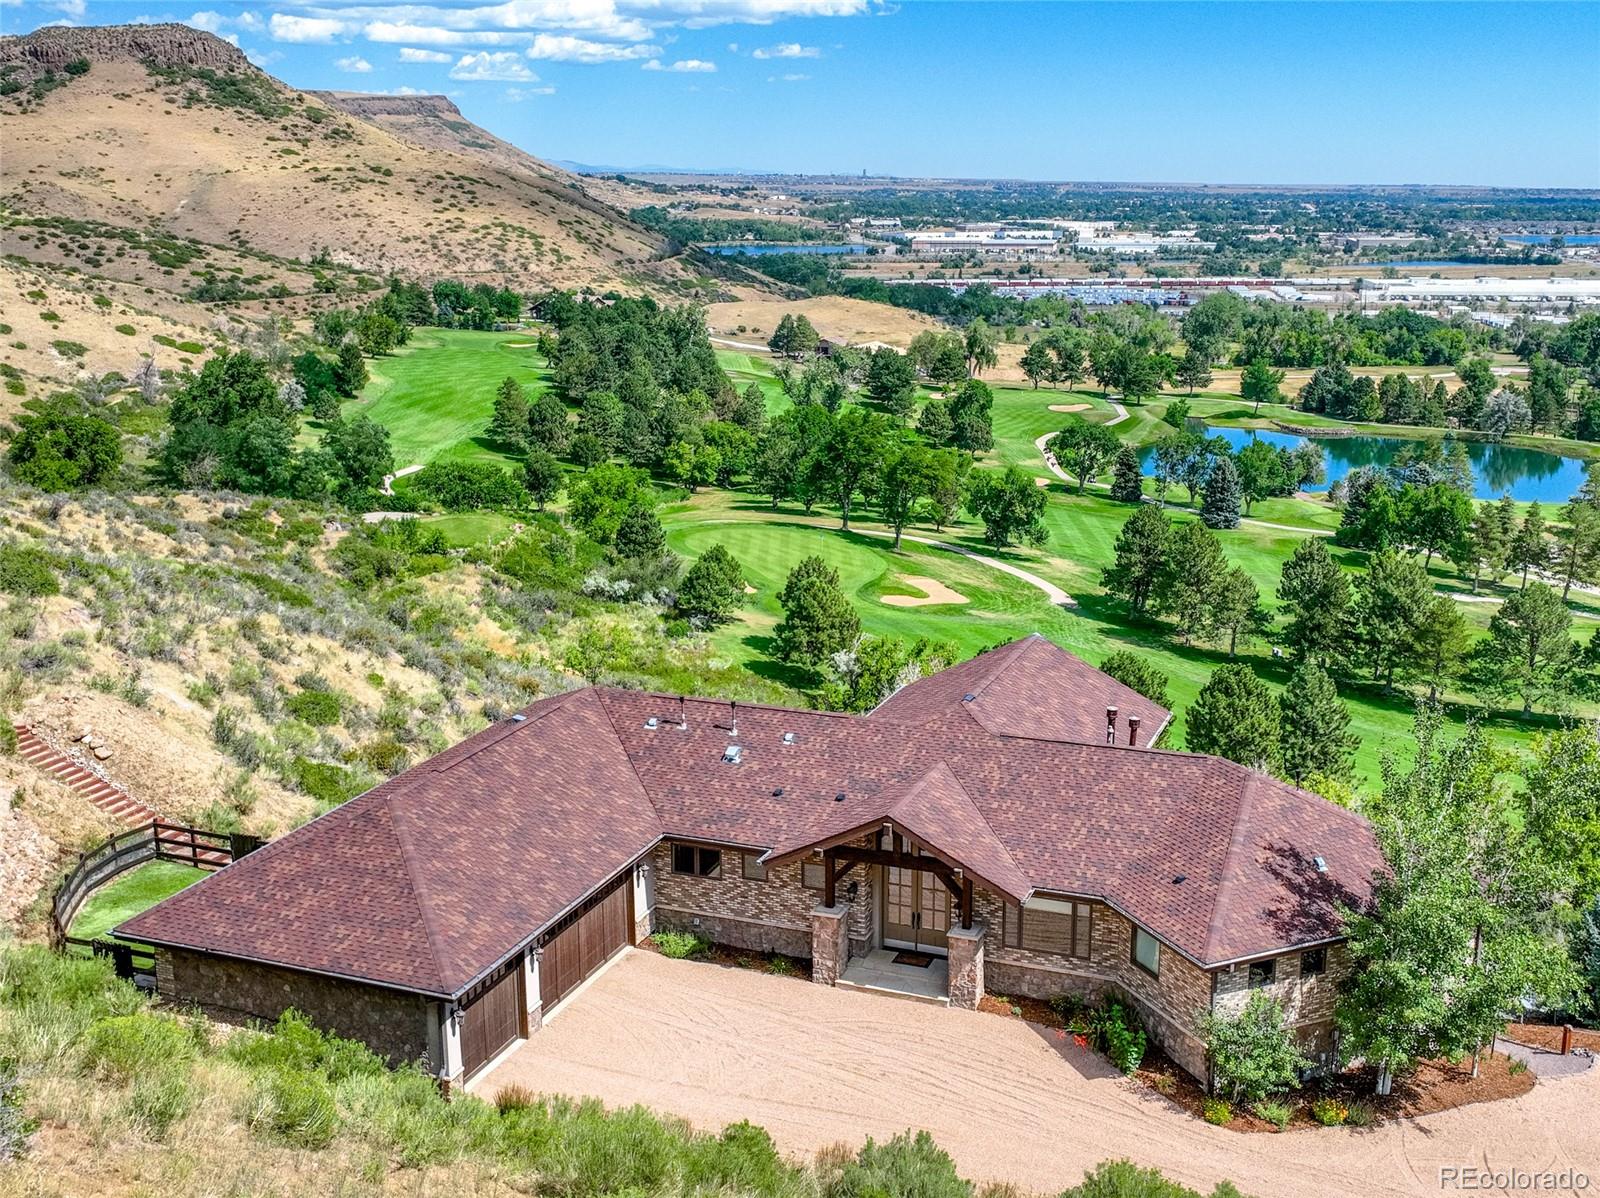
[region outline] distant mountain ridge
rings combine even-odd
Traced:
[[[327,253],[335,264],[379,276],[394,272],[422,277],[452,276],[533,290],[554,286],[676,290],[692,277],[665,240],[587,193],[576,177],[474,126],[447,97],[297,91],[255,67],[237,47],[209,33],[178,24],[50,28],[0,39],[0,65],[9,84],[0,99],[6,129],[2,203],[22,219],[67,220],[184,238],[300,264]],[[18,237],[5,230],[5,250],[33,261],[51,262],[91,271],[127,268],[127,257]],[[127,281],[180,292],[194,290],[203,263],[184,270],[126,271]],[[264,277],[270,275],[230,261],[215,268]],[[279,277],[260,286],[304,287],[304,281]]]

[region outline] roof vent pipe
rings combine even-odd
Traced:
[[[1138,735],[1140,724],[1140,718],[1137,716],[1130,716],[1127,721],[1128,729],[1128,746],[1136,746],[1138,742]]]
[[[686,714],[686,702],[684,696],[679,695],[679,718],[677,726],[680,731],[684,731],[687,729]]]
[[[1108,706],[1106,710],[1106,744],[1115,745],[1116,735],[1115,729],[1118,713],[1118,708],[1114,706]]]
[[[730,737],[738,737],[737,716],[737,705],[735,701],[730,700]]]

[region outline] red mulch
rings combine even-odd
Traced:
[[[1288,1128],[1322,1126],[1311,1116],[1311,1102],[1324,1097],[1334,1098],[1347,1107],[1357,1102],[1372,1112],[1372,1123],[1423,1115],[1475,1103],[1517,1097],[1531,1090],[1536,1081],[1530,1070],[1510,1071],[1511,1059],[1501,1054],[1482,1056],[1478,1078],[1472,1078],[1470,1059],[1456,1066],[1447,1061],[1423,1061],[1410,1074],[1393,1080],[1391,1095],[1380,1097],[1374,1093],[1376,1070],[1369,1068],[1352,1069],[1336,1076],[1312,1080],[1287,1100],[1295,1109]],[[1207,1094],[1193,1077],[1170,1060],[1158,1046],[1152,1043],[1131,1080],[1200,1119]],[[1047,1004],[1036,999],[984,996],[978,1009],[1002,1017],[1021,1018],[1048,1028],[1062,1028],[1063,1022]],[[1278,1128],[1242,1107],[1235,1107],[1228,1129],[1240,1132],[1276,1132]],[[1526,1027],[1539,1034],[1560,1031],[1535,1025],[1508,1025],[1507,1033]],[[1594,1041],[1600,1041],[1600,1032],[1585,1032]]]
[[[1503,1033],[1505,1038],[1523,1045],[1555,1052],[1561,1051],[1562,1028],[1558,1025],[1523,1023],[1506,1023]],[[1574,1027],[1573,1047],[1582,1047],[1600,1055],[1600,1029]]]

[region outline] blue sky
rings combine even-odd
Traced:
[[[149,0],[2,2],[5,32],[24,32],[45,22],[187,21],[233,39],[267,69],[297,87],[449,93],[469,118],[540,156],[591,163],[885,174],[1089,180],[1297,183],[1445,183],[1600,188],[1600,3],[1114,3],[1038,0],[1034,3],[850,0],[506,0],[500,3],[217,2],[165,9]]]

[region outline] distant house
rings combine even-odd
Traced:
[[[1206,1077],[1197,1013],[1239,1007],[1253,988],[1273,994],[1311,1049],[1330,1046],[1333,985],[1346,969],[1339,907],[1364,902],[1379,855],[1366,822],[1344,808],[1222,759],[1148,748],[1171,718],[1166,711],[1035,634],[908,685],[866,717],[591,687],[542,700],[278,840],[122,925],[118,933],[156,946],[158,990],[168,999],[270,1020],[292,1005],[323,1026],[363,1040],[395,1061],[421,1060],[445,1082],[463,1082],[524,1036],[622,948],[662,928],[686,929],[730,945],[809,958],[816,983],[896,988],[897,970],[916,975],[935,1000],[971,1009],[989,988],[1009,995],[1112,994],[1135,1006],[1154,1039],[1187,1071]]]

